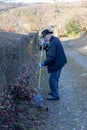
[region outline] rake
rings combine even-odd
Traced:
[[[36,107],[40,107],[44,106],[44,100],[42,96],[41,95],[41,66],[39,69],[39,74],[38,87],[37,93],[31,100],[31,104]],[[40,63],[42,61],[43,53],[43,47],[42,45],[42,49],[40,53]]]

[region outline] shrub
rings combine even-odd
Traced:
[[[68,35],[74,36],[79,35],[81,31],[80,24],[80,23],[77,19],[71,18],[72,19],[68,19],[65,26],[66,32]]]

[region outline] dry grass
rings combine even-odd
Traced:
[[[10,27],[14,29],[14,31],[18,32],[27,33],[32,29],[34,30],[36,29],[41,30],[41,29],[49,26],[50,24],[55,25],[59,25],[61,31],[61,27],[64,30],[65,23],[68,18],[74,17],[78,17],[78,19],[84,19],[84,23],[85,22],[87,21],[87,13],[86,2],[81,2],[77,4],[76,3],[68,4],[70,3],[63,4],[65,3],[59,3],[55,5],[56,4],[45,4],[27,5],[28,6],[23,5],[14,5],[10,4],[6,6],[6,4],[4,5],[3,6],[3,11],[0,12],[0,28],[3,29],[10,28]],[[2,7],[2,5],[0,6],[1,7]],[[14,7],[16,6],[16,8]]]

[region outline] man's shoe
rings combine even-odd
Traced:
[[[51,96],[52,97],[48,97],[47,100],[52,100],[50,101],[55,100],[59,100],[60,98],[59,97],[55,97]]]
[[[50,92],[47,93],[50,95],[52,95],[52,93]]]

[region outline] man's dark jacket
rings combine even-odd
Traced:
[[[46,50],[46,60],[44,61],[44,65],[48,67],[48,73],[51,73],[56,71],[62,68],[67,62],[67,61],[64,51],[63,47],[60,41],[57,37],[51,36],[51,39],[50,39],[48,48]]]

